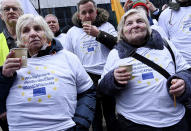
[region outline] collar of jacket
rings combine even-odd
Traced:
[[[191,6],[191,0],[189,0],[186,2],[181,2],[177,0],[176,1],[179,5],[181,7],[186,7]]]
[[[9,30],[5,27],[3,30],[3,32],[5,36],[6,39],[10,39],[14,40],[14,39],[10,34],[8,31]]]
[[[191,1],[190,0],[186,2],[181,2],[177,0],[176,0],[176,4],[175,2],[171,2],[168,4],[170,8],[171,9],[175,11],[179,11],[180,7],[186,7],[191,6]]]
[[[62,45],[61,44],[58,40],[54,39],[51,41],[51,45],[49,46],[44,50],[40,50],[38,53],[37,57],[39,57],[47,55],[54,54],[59,51],[63,49]]]
[[[94,25],[97,27],[101,26],[103,23],[107,22],[109,18],[109,14],[105,9],[97,8],[97,15],[96,20],[91,24]],[[72,24],[73,22],[74,26],[80,27],[78,28],[82,28],[81,20],[79,19],[77,15],[78,15],[78,12],[77,12],[73,15],[72,20]]]
[[[159,33],[155,30],[152,30],[151,36],[150,36],[148,40],[144,46],[145,47],[153,49],[157,49],[160,50],[164,49],[163,44],[163,40]],[[137,47],[135,47],[129,44],[123,40],[122,40],[118,42],[115,48],[118,50],[119,55],[120,59],[125,58],[130,56],[136,51]]]
[[[60,35],[61,33],[61,31],[59,30],[53,35],[56,37]]]

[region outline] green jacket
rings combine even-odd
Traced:
[[[0,36],[0,65],[1,67],[4,63],[9,52],[9,50],[6,39],[3,33],[1,33]]]

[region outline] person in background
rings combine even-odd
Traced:
[[[9,52],[9,50],[16,47],[16,42],[15,44],[16,38],[16,24],[19,17],[23,14],[23,10],[18,0],[2,0],[0,3],[0,16],[3,21],[5,24],[4,28],[2,33],[0,33],[0,65],[1,67],[4,63]],[[8,131],[8,127],[6,117],[6,110],[2,110],[4,111],[1,111],[0,125],[3,131]],[[0,92],[2,92],[1,89]],[[1,98],[0,100],[1,102]]]
[[[0,92],[1,103],[0,104],[0,108],[5,108],[5,102],[6,100],[7,116],[10,131],[30,131],[40,130],[45,131],[49,130],[60,131],[62,130],[67,131],[87,131],[93,119],[96,101],[95,100],[96,93],[92,81],[81,64],[77,56],[66,50],[62,50],[63,48],[58,40],[55,40],[53,34],[48,25],[41,16],[35,16],[31,14],[27,14],[20,17],[18,20],[16,28],[17,40],[18,47],[24,48],[28,49],[29,58],[27,60],[27,68],[21,68],[22,62],[20,58],[12,58],[15,52],[11,51],[8,55],[3,67],[0,68],[0,87],[5,93]]]
[[[67,33],[64,48],[72,52],[78,56],[82,64],[92,79],[95,85],[97,85],[103,71],[103,68],[105,64],[108,54],[113,47],[116,43],[117,39],[117,33],[113,25],[108,22],[109,15],[107,11],[101,8],[97,8],[95,2],[92,0],[80,0],[77,6],[77,12],[73,16],[72,20],[74,25]],[[95,117],[92,125],[93,131],[103,131],[103,124],[102,107],[103,109],[103,114],[105,118],[106,122],[107,130],[113,131],[115,127],[115,101],[114,97],[101,96],[97,91],[96,110]]]
[[[191,15],[191,0],[176,0],[176,3],[173,3],[169,4],[169,8],[165,9],[161,14],[158,21],[159,25],[160,26],[161,26],[167,35],[167,37],[175,46],[180,52],[188,63],[189,64],[191,65],[191,24],[190,20],[191,21],[190,17]],[[190,126],[190,127],[189,127],[191,131],[191,126],[190,124],[191,122],[191,97],[187,103],[187,105],[189,108],[186,115],[188,122]]]
[[[135,8],[137,6],[144,6],[148,13],[149,18],[148,18],[151,24],[151,20],[154,19],[158,20],[159,14],[160,16],[161,11],[160,9],[155,7],[153,3],[148,0],[126,0],[126,1],[123,8],[124,8],[125,11],[127,11],[132,8]]]
[[[16,24],[17,20],[23,13],[23,11],[20,4],[18,0],[2,0],[0,3],[0,16],[3,21],[4,21],[5,25],[5,27],[3,31],[0,35],[1,43],[0,49],[3,50],[0,53],[0,66],[2,66],[3,65],[7,55],[8,54],[10,49],[16,47],[15,41],[16,39]]]
[[[54,34],[55,38],[56,39],[60,41],[62,45],[63,46],[65,42],[65,40],[66,34],[62,33],[61,33],[59,24],[58,20],[56,16],[52,14],[49,14],[44,17],[46,18],[44,18],[47,23]]]
[[[185,118],[185,108],[183,104],[191,94],[191,84],[190,80],[191,78],[190,65],[184,60],[182,56],[173,45],[173,44],[167,41],[174,55],[175,63],[174,62],[169,49],[164,46],[164,41],[158,32],[150,28],[149,22],[145,14],[135,9],[131,9],[125,13],[118,27],[118,42],[116,47],[109,53],[107,61],[105,65],[103,75],[98,87],[101,92],[108,95],[116,96],[116,108],[118,115],[118,131],[156,131],[160,130],[173,131],[181,131],[179,130],[189,131]],[[160,73],[141,61],[134,57],[138,53],[140,56],[145,57],[164,69],[171,75],[168,79]],[[127,71],[126,67],[119,67],[123,65],[132,65],[132,71]],[[175,108],[174,105],[173,96],[176,96],[177,103]]]

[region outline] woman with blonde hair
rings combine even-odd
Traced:
[[[0,112],[3,107],[5,111],[5,102],[6,100],[7,118],[10,131],[76,131],[81,130],[85,131],[88,130],[93,119],[95,106],[95,92],[92,80],[90,78],[81,64],[77,56],[63,49],[59,41],[55,40],[51,31],[47,24],[41,16],[35,16],[27,13],[19,18],[16,26],[17,42],[18,46],[27,48],[29,56],[26,68],[21,68],[22,62],[21,58],[13,58],[14,51],[10,52],[2,68],[0,68],[0,84],[1,82],[0,90],[5,93],[0,93],[1,102],[0,105]]]

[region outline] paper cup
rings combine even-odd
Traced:
[[[133,73],[132,72],[132,65],[120,65],[119,68],[126,68],[127,72]]]
[[[27,67],[27,57],[28,53],[27,52],[27,48],[15,48],[11,49],[14,50],[15,54],[14,53],[14,58],[21,58],[22,64],[21,68],[22,67]]]
[[[91,25],[91,21],[86,21],[82,22],[82,24],[87,24]]]

